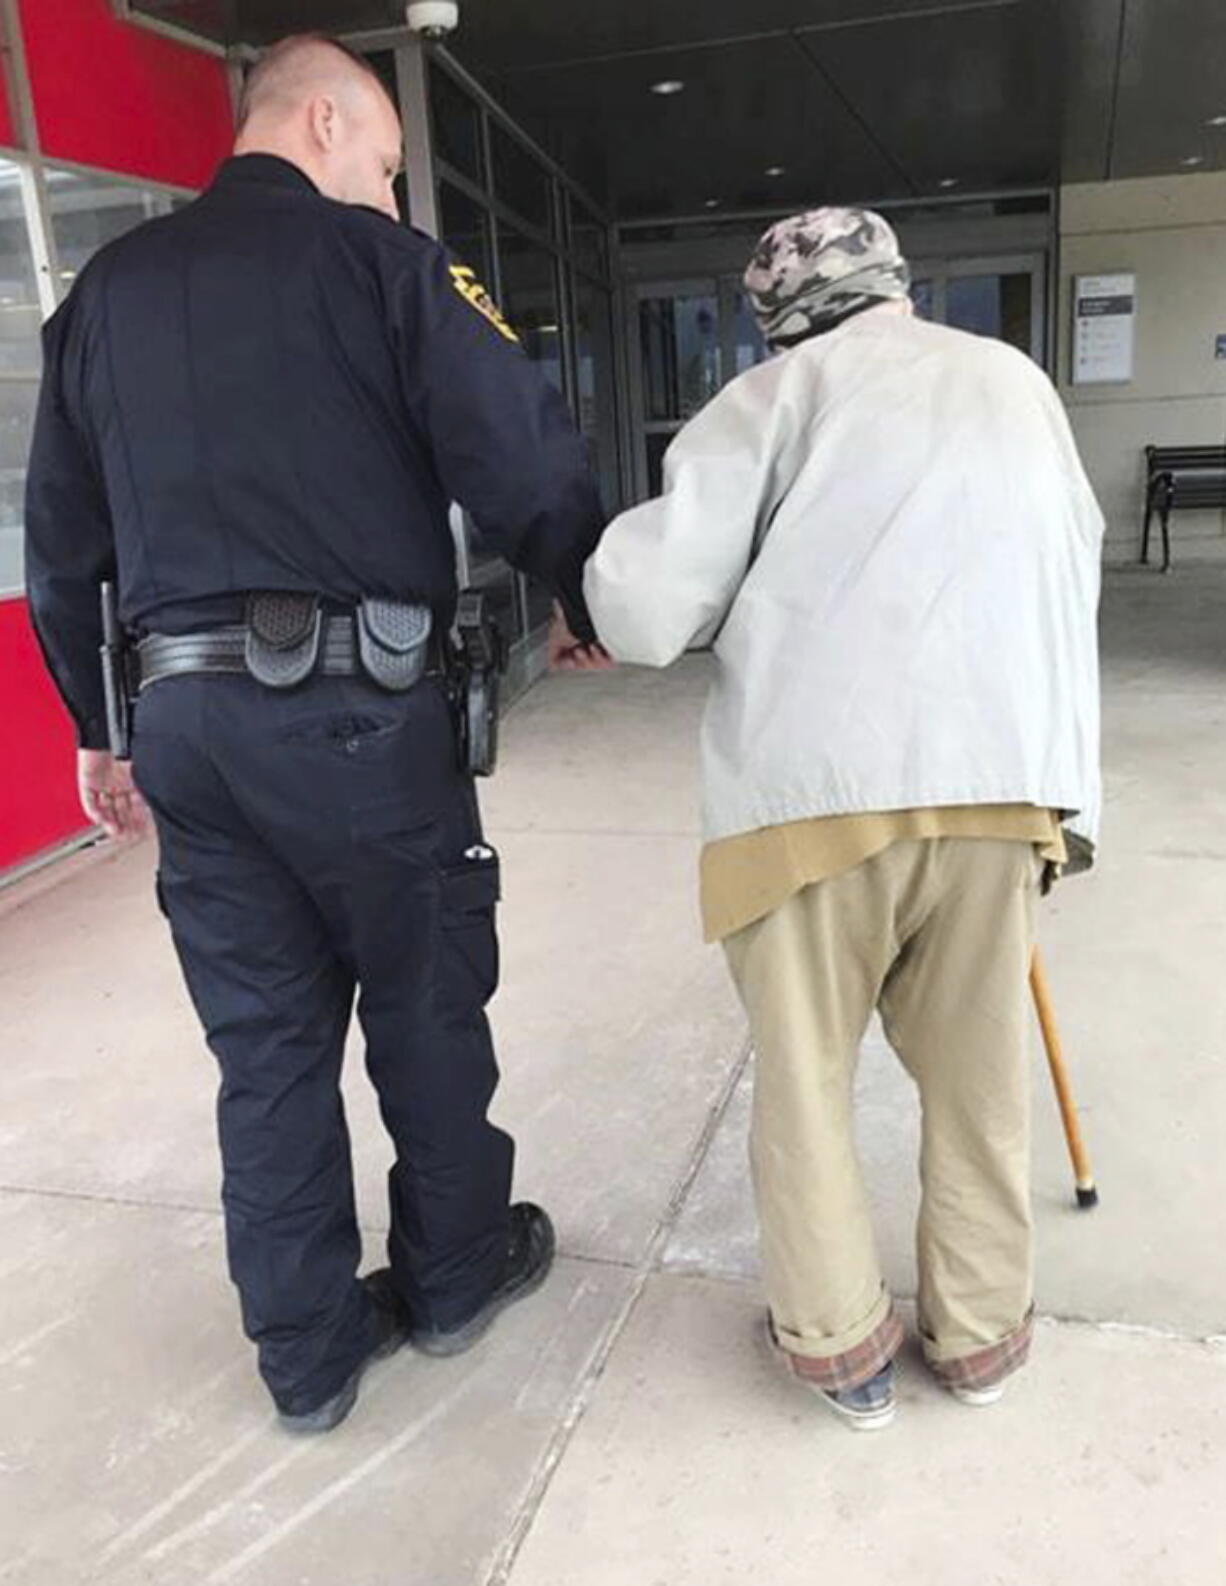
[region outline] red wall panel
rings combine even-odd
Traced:
[[[77,802],[75,784],[75,731],[46,673],[23,599],[0,600],[0,764],[5,768],[0,780],[0,871],[62,841],[88,826]]]
[[[232,114],[226,70],[221,60],[118,19],[107,0],[19,0],[39,137],[45,156],[191,188],[205,186],[232,142]]]

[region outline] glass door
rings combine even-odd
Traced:
[[[643,284],[635,292],[630,340],[635,431],[635,487],[638,500],[660,493],[664,455],[676,434],[728,381],[763,359],[766,351],[742,286],[734,276]]]
[[[915,260],[912,297],[917,313],[933,322],[1006,341],[1043,365],[1046,340],[1045,283],[1045,259],[1039,254],[1003,258]]]

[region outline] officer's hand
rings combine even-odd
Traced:
[[[78,754],[78,791],[83,810],[91,822],[102,826],[109,837],[122,840],[142,837],[148,829],[148,810],[134,783],[130,763],[116,760],[108,751],[80,750]]]
[[[577,640],[571,631],[560,608],[556,605],[549,635],[549,665],[551,671],[611,671],[616,664],[599,643],[584,644]]]

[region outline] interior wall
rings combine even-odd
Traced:
[[[1145,448],[1146,444],[1226,444],[1226,357],[1215,356],[1218,336],[1226,336],[1226,174],[1210,173],[1065,187],[1062,194],[1058,375],[1082,455],[1108,522],[1107,556],[1114,561],[1133,560],[1139,555]],[[1126,384],[1074,386],[1070,378],[1074,278],[1080,274],[1134,272],[1137,278],[1134,378]],[[1226,553],[1226,513],[1182,511],[1171,518],[1176,555]]]

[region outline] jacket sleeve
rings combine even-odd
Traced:
[[[26,580],[31,617],[51,675],[75,723],[81,748],[106,748],[108,741],[100,658],[102,640],[99,583],[115,575],[115,552],[109,508],[87,444],[70,415],[67,398],[74,362],[82,355],[71,329],[73,306],[71,299],[43,329],[44,370],[27,474],[25,521]]]
[[[619,660],[660,667],[673,663],[688,647],[710,643],[722,624],[748,570],[761,525],[768,524],[784,463],[774,371],[766,366],[726,387],[677,437],[665,455],[663,495],[619,516],[608,528],[588,568],[584,584],[601,643]]]
[[[542,580],[558,596],[576,638],[589,641],[595,636],[582,590],[583,567],[600,537],[605,519],[586,444],[575,426],[563,397],[526,356],[516,337],[473,275],[429,239],[420,238],[412,256],[401,267],[393,307],[410,408],[428,438],[443,488],[468,511],[487,546],[517,568]]]

